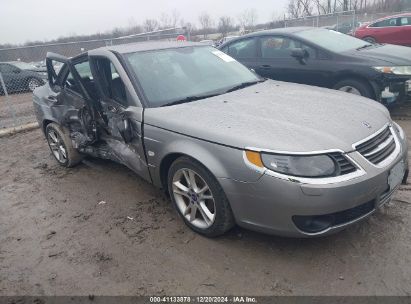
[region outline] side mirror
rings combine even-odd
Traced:
[[[132,134],[132,128],[128,119],[125,118],[119,123],[118,128],[119,132],[123,139],[124,139],[125,143],[127,143],[131,142],[133,137]]]
[[[309,57],[309,52],[305,49],[300,48],[296,48],[291,51],[291,56],[293,57],[301,63],[299,64],[306,64],[306,61]]]

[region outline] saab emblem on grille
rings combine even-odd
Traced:
[[[372,127],[372,125],[366,121],[364,121],[362,122],[363,126],[364,126],[369,129],[373,128]]]

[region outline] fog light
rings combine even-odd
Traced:
[[[317,233],[325,230],[332,226],[332,225],[334,221],[334,216],[330,215],[322,215],[320,216],[293,216],[292,218],[295,225],[302,231],[308,233]]]

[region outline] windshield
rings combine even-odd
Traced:
[[[17,67],[23,70],[26,70],[32,69],[36,68],[32,65],[28,63],[19,61],[15,61],[17,62],[13,62],[12,64]]]
[[[244,83],[255,82],[260,80],[258,77],[244,66],[229,56],[214,48],[206,46],[190,47],[131,53],[125,55],[126,59],[139,80],[150,107],[158,107],[182,100],[192,98],[192,100],[199,99],[203,96],[222,94],[231,89]]]
[[[364,41],[345,34],[340,33],[335,31],[322,29],[313,29],[295,33],[295,35],[304,39],[310,42],[330,51],[339,53],[345,51],[357,49],[365,46],[370,44]]]

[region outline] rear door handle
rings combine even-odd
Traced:
[[[272,67],[269,65],[261,65],[261,68],[265,69],[269,69]]]

